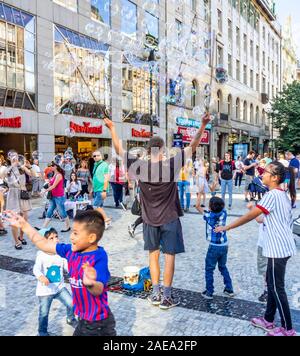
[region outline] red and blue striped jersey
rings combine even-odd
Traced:
[[[61,244],[57,244],[56,250],[58,255],[67,259],[69,268],[70,282],[72,290],[74,312],[80,319],[88,321],[99,321],[107,319],[110,311],[108,304],[107,285],[110,278],[110,273],[108,269],[108,259],[107,254],[101,246],[95,251],[87,253],[72,252],[72,245]],[[97,282],[101,282],[104,286],[104,291],[100,296],[94,297],[83,284],[83,266],[87,263],[89,263],[91,267],[95,268],[97,272]]]

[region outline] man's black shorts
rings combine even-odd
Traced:
[[[177,220],[159,227],[154,227],[144,223],[143,229],[145,246],[143,247],[147,251],[154,251],[161,250],[165,254],[174,255],[186,252],[185,251],[183,237],[181,222],[178,218]]]

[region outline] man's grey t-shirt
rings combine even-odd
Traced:
[[[175,156],[167,160],[154,163],[149,159],[134,159],[127,155],[127,167],[129,171],[129,175],[136,178],[139,182],[141,206],[142,206],[142,216],[144,223],[152,226],[157,227],[173,222],[183,215],[180,203],[177,185],[177,179],[180,171],[184,164],[184,151],[177,153]]]

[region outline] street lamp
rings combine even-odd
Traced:
[[[143,55],[144,59],[149,63],[150,63],[149,67],[150,75],[150,129],[151,137],[153,137],[153,63],[160,59],[160,56],[156,53],[158,52],[158,48],[155,41],[153,44],[149,44],[148,41],[147,41]],[[153,40],[153,37],[150,35],[148,35],[147,38],[149,41],[149,38]]]

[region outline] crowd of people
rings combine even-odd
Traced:
[[[183,232],[180,217],[191,209],[192,194],[197,195],[195,207],[204,217],[206,225],[206,238],[209,243],[205,266],[206,288],[202,295],[205,299],[214,299],[214,271],[217,265],[224,279],[226,297],[234,297],[234,288],[227,265],[228,249],[228,231],[256,219],[259,224],[258,261],[258,273],[263,276],[263,294],[259,300],[267,303],[266,315],[251,320],[253,325],[266,331],[273,336],[295,336],[284,284],[287,261],[297,252],[291,228],[292,222],[292,210],[296,205],[296,186],[299,182],[300,161],[290,151],[273,161],[267,153],[262,157],[252,151],[245,157],[232,158],[230,153],[226,153],[224,159],[213,159],[210,163],[202,158],[194,158],[206,125],[210,122],[210,115],[203,115],[202,125],[190,145],[183,150],[175,150],[170,154],[166,154],[164,141],[158,137],[151,138],[146,151],[133,155],[123,149],[112,121],[105,119],[106,126],[110,130],[115,151],[118,156],[109,163],[108,156],[102,156],[101,150],[96,150],[90,160],[75,161],[70,150],[63,155],[57,155],[44,171],[40,169],[38,160],[22,162],[16,152],[10,153],[8,159],[0,158],[0,205],[4,220],[10,223],[16,250],[27,244],[24,234],[41,250],[38,254],[34,270],[38,282],[37,293],[40,302],[39,335],[47,335],[48,317],[53,298],[59,300],[67,307],[67,322],[76,327],[74,335],[116,335],[115,319],[108,305],[107,294],[110,276],[106,251],[99,245],[105,229],[112,227],[112,221],[103,208],[111,187],[116,208],[127,210],[130,200],[133,210],[138,217],[135,223],[129,226],[129,233],[133,237],[137,226],[143,224],[144,249],[149,252],[149,262],[152,284],[152,292],[148,299],[151,304],[165,310],[175,307],[181,303],[172,294],[176,255],[185,252]],[[41,230],[30,225],[28,215],[31,209],[31,198],[46,194],[49,202],[44,224]],[[241,193],[242,181],[245,181],[245,202],[250,212],[227,226],[228,211],[233,207],[233,186]],[[65,207],[66,200],[91,200],[90,208],[75,215],[72,226]],[[49,226],[56,211],[65,225],[63,233],[71,232],[69,245],[59,243],[57,231]],[[63,268],[69,272],[74,304],[63,283]],[[162,287],[160,283],[161,268],[160,261],[161,252],[165,258]],[[274,322],[276,310],[280,312],[282,327],[276,328]],[[1,221],[0,230],[1,236],[7,233]],[[32,195],[28,193],[28,183],[32,183]],[[228,206],[225,201],[227,192],[229,196]],[[79,318],[75,324],[74,314]]]

